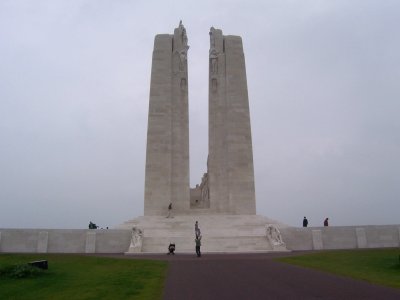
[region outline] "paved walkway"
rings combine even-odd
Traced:
[[[192,255],[178,254],[173,256],[159,255],[132,256],[131,258],[142,258],[168,260],[170,264],[164,291],[164,300],[222,300],[227,299],[231,300],[286,299],[381,299],[389,300],[393,299],[400,300],[400,290],[383,287],[369,284],[365,282],[337,276],[322,272],[281,263],[274,261],[273,258],[300,253],[293,253],[285,254],[271,253],[269,254],[228,254],[224,255],[206,254],[199,258]]]
[[[200,258],[176,255],[170,258],[170,265],[164,292],[164,300],[211,300],[236,299],[240,300],[275,299],[395,299],[400,300],[400,290],[391,289],[373,285],[363,282],[332,275],[322,272],[298,267],[277,262],[272,259],[278,255],[274,254],[242,254],[240,255],[204,255]]]

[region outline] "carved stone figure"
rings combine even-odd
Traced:
[[[218,71],[218,52],[216,49],[214,31],[215,31],[214,27],[211,27],[210,30],[209,35],[210,33],[210,46],[209,55],[211,66],[211,74],[216,74]]]
[[[215,92],[217,91],[217,79],[213,78],[212,81],[212,91]]]
[[[181,31],[181,40],[183,45],[186,46],[187,46],[188,39],[187,37],[186,30],[182,22],[182,20],[180,20],[179,27],[178,27]]]
[[[188,39],[187,37],[186,30],[187,29],[183,28],[182,33],[182,44],[185,46],[187,46]]]
[[[186,79],[184,78],[182,78],[180,83],[180,87],[183,92],[186,88]]]
[[[271,224],[267,224],[266,227],[266,235],[269,240],[274,248],[277,246],[281,246],[285,247],[285,244],[282,239],[281,234],[279,230],[276,225]]]
[[[130,246],[128,252],[131,253],[136,253],[141,252],[142,248],[142,246],[143,234],[144,234],[142,229],[135,227],[133,227],[132,230],[132,234]]]
[[[218,54],[216,50],[215,49],[211,49],[210,52],[211,70],[211,74],[217,74],[218,70]]]
[[[208,173],[204,173],[200,186],[201,190],[201,197],[203,202],[209,202],[209,195],[208,178]]]
[[[215,29],[216,28],[212,27],[211,26],[209,34],[210,36],[210,48],[215,48],[215,38],[214,33]]]
[[[185,68],[187,61],[187,51],[185,50],[181,50],[179,53],[180,62],[179,63],[179,70],[184,72]]]

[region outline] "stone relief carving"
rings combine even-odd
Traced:
[[[218,53],[215,48],[211,48],[210,50],[210,54],[209,54],[211,65],[210,70],[211,68],[211,74],[217,74],[218,72]]]
[[[181,78],[180,86],[181,90],[185,90],[186,86],[186,79],[185,78]]]
[[[207,202],[209,201],[209,192],[208,177],[208,173],[204,173],[203,177],[202,178],[200,186],[201,190],[201,195],[202,201]]]
[[[267,224],[266,227],[266,235],[269,240],[274,248],[278,246],[281,246],[286,247],[285,243],[283,242],[281,234],[277,226],[273,224]]]
[[[179,59],[180,57],[179,65],[179,69],[180,71],[184,71],[187,63],[187,51],[186,49],[179,51]]]
[[[179,28],[179,37],[177,37],[181,40],[176,41],[176,45],[174,47],[173,67],[175,76],[179,72],[186,72],[187,68],[187,52],[189,48],[188,44],[187,46],[188,39],[186,34],[186,30],[182,23],[180,19],[178,30]]]
[[[209,189],[208,176],[208,172],[203,174],[200,184],[197,184],[195,188],[191,189],[190,209],[191,208],[210,208],[210,200]]]
[[[212,91],[215,92],[217,91],[217,79],[213,78],[212,81]]]
[[[218,70],[218,56],[219,54],[217,50],[216,51],[215,35],[215,31],[214,27],[211,27],[210,30],[209,35],[210,33],[210,48],[209,52],[210,64],[210,70],[211,74],[217,74]]]
[[[187,29],[183,28],[182,33],[182,44],[185,46],[187,46],[188,40],[186,32],[186,30]]]
[[[179,27],[178,27],[181,31],[181,41],[182,43],[186,48],[188,40],[185,27],[184,26],[182,23],[182,20],[180,20]]]
[[[215,29],[216,28],[212,27],[211,26],[209,34],[210,36],[210,46],[211,50],[213,48],[215,48],[215,34],[214,36]]]
[[[133,252],[141,252],[142,248],[142,244],[143,238],[144,233],[142,229],[135,227],[132,228],[132,233],[130,246],[128,252],[132,253]]]

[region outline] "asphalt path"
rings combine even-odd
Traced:
[[[209,300],[236,299],[240,300],[273,299],[394,299],[400,300],[400,290],[392,289],[374,285],[365,282],[337,276],[322,272],[273,261],[273,257],[282,256],[278,254],[205,255],[201,257],[176,255],[170,258],[170,263],[164,293],[164,300]]]
[[[294,252],[285,254],[279,253],[249,254],[204,254],[199,259],[194,255],[185,254],[167,255],[135,255],[130,258],[146,259],[169,260],[169,266],[163,296],[163,300],[219,300],[228,299],[232,300],[283,299],[380,299],[388,300],[393,299],[400,300],[400,290],[374,285],[364,281],[342,277],[319,271],[277,262],[273,258],[291,255],[298,255],[299,253]]]

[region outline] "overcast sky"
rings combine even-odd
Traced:
[[[246,61],[254,155],[257,213],[294,226],[300,226],[303,216],[307,216],[311,226],[321,226],[325,217],[329,217],[332,225],[400,224],[400,1],[336,0],[214,1],[140,1],[62,0],[34,1],[0,0],[0,228],[22,227],[37,228],[86,228],[90,219],[102,227],[112,227],[143,214],[145,156],[152,48],[155,34],[172,32],[182,18],[188,34],[190,149],[191,186],[197,184],[205,170],[208,147],[208,67],[209,31],[210,26],[222,29],[223,33],[242,36]]]

